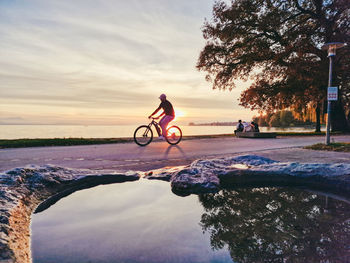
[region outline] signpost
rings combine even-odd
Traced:
[[[328,51],[328,55],[330,63],[329,64],[329,77],[327,97],[328,97],[327,112],[327,118],[326,139],[326,144],[329,145],[330,143],[330,131],[331,111],[331,103],[332,101],[336,101],[338,98],[338,88],[336,87],[332,87],[332,76],[333,58],[335,57],[336,53],[336,49],[342,48],[342,47],[346,46],[346,43],[334,42],[330,43],[328,43],[322,46],[322,49],[324,49]]]

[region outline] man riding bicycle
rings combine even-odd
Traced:
[[[166,99],[166,95],[165,94],[161,94],[159,98],[161,101],[160,105],[159,106],[148,118],[150,118],[154,115],[161,109],[163,109],[163,113],[156,118],[161,118],[159,117],[163,116],[159,123],[162,129],[162,134],[158,137],[161,139],[165,139],[166,135],[167,137],[167,133],[166,129],[169,123],[169,122],[173,120],[175,116],[174,110],[172,104]]]

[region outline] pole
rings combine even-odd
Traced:
[[[331,102],[328,98],[327,109],[327,120],[326,137],[326,144],[329,145],[330,143],[330,131],[331,113]],[[333,60],[333,56],[335,55],[329,55],[329,78],[328,87],[331,87],[332,85],[332,74]],[[328,94],[328,91],[327,92]]]

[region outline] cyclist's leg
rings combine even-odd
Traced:
[[[161,136],[162,134],[161,128],[157,125],[154,125],[156,129],[158,136]]]
[[[166,115],[163,117],[162,118],[159,123],[162,129],[162,136],[165,137],[167,136],[166,131],[166,129],[170,121],[172,121],[174,118],[174,116]]]

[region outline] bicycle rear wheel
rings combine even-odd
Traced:
[[[177,126],[172,126],[167,129],[167,135],[166,139],[169,144],[174,145],[178,144],[181,141],[182,137],[182,133],[181,129]]]
[[[151,128],[150,130],[150,127],[146,125],[141,125],[135,130],[134,135],[134,139],[135,143],[141,146],[145,146],[149,144],[152,141],[153,137],[153,132]]]

